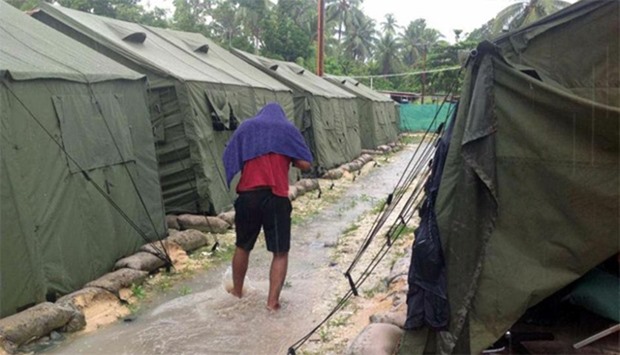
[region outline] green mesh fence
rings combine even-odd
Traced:
[[[401,131],[412,132],[425,132],[431,124],[436,114],[438,116],[430,130],[435,130],[441,122],[445,121],[448,114],[451,111],[453,104],[445,103],[443,106],[436,104],[400,104],[400,127]],[[436,113],[441,108],[440,113]]]

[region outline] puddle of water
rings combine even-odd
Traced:
[[[228,294],[226,289],[231,286],[231,277],[228,264],[203,275],[199,275],[180,286],[195,290],[192,294],[171,299],[169,295],[155,301],[155,307],[138,314],[132,322],[119,322],[91,334],[71,337],[55,347],[46,349],[46,353],[59,354],[279,354],[286,354],[288,347],[309,331],[326,316],[316,310],[315,305],[336,298],[328,274],[335,271],[330,267],[329,250],[324,246],[335,243],[343,230],[392,191],[414,150],[410,148],[395,154],[389,163],[356,180],[355,184],[345,192],[340,200],[326,208],[314,217],[293,228],[287,281],[281,295],[282,308],[278,313],[266,310],[269,270],[272,255],[263,248],[257,248],[252,252],[246,282],[248,295],[239,299]]]

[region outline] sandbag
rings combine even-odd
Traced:
[[[234,226],[235,215],[235,211],[233,210],[225,212],[219,214],[217,217],[223,220],[228,223],[230,227]]]
[[[288,196],[291,201],[295,200],[297,197],[297,190],[295,186],[289,186],[289,189]]]
[[[124,317],[130,313],[129,309],[121,304],[119,297],[110,292],[100,288],[92,287],[89,287],[79,290],[60,299],[55,303],[70,306],[79,310],[84,316],[87,323],[84,331],[89,332],[98,329],[100,326],[110,324],[122,317]]]
[[[168,229],[172,229],[179,230],[181,229],[177,219],[177,216],[175,215],[166,215],[165,218],[167,226]]]
[[[53,330],[61,328],[71,320],[77,313],[74,309],[55,304],[48,302],[44,302],[27,309],[21,312],[5,318],[0,319],[0,338],[2,338],[2,345],[7,352],[11,353],[15,352],[16,348],[24,344],[33,339],[39,338],[48,334]]]
[[[302,179],[296,184],[303,185],[306,192],[313,191],[319,189],[319,183],[318,179]]]
[[[357,159],[363,162],[363,164],[365,164],[369,162],[374,160],[374,157],[372,155],[368,154],[363,154]]]
[[[178,245],[173,243],[167,239],[162,240],[145,244],[140,247],[139,251],[147,252],[157,256],[157,255],[164,256],[172,249],[180,247]]]
[[[349,172],[353,172],[358,171],[363,167],[364,163],[360,161],[356,160],[354,160],[354,161],[347,164],[343,167],[343,169]]]
[[[339,168],[335,168],[337,169],[332,169],[326,172],[322,177],[323,179],[334,180],[340,179],[343,175],[343,170]]]
[[[393,149],[390,146],[386,145],[382,145],[377,147],[378,150],[384,153],[387,153],[391,151]]]
[[[306,192],[305,186],[302,184],[298,182],[293,186],[296,189],[297,197],[304,195]]]
[[[357,336],[347,350],[345,354],[352,355],[392,355],[396,350],[404,331],[395,325],[383,323],[372,323],[365,327],[363,331]]]
[[[388,285],[394,281],[401,276],[407,276],[409,271],[411,260],[410,262],[411,257],[409,253],[408,255],[402,258],[398,259],[391,269],[388,279]]]
[[[150,253],[144,252],[137,252],[137,253],[119,260],[116,263],[114,267],[116,269],[120,269],[127,268],[136,270],[140,270],[150,272],[154,271],[165,265],[165,261]]]
[[[405,323],[407,315],[407,311],[406,307],[399,307],[398,309],[379,313],[371,315],[369,319],[371,323],[382,323],[394,325],[400,328],[404,328]]]
[[[113,272],[108,273],[97,279],[86,284],[86,287],[96,287],[104,289],[114,294],[118,294],[118,291],[122,288],[130,287],[133,284],[140,284],[145,280],[148,275],[148,272],[138,269],[128,268],[121,268]]]
[[[187,214],[177,216],[177,220],[182,230],[191,229],[195,229],[203,232],[221,234],[226,233],[230,226],[227,222],[217,217],[209,216],[203,216]]]
[[[178,244],[183,249],[187,252],[197,249],[208,244],[208,237],[203,233],[197,230],[193,229],[189,229],[173,234],[165,239],[169,241]]]
[[[361,152],[364,154],[373,155],[379,155],[383,153],[377,150],[363,149],[362,150]]]

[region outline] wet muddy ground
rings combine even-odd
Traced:
[[[274,314],[265,308],[268,286],[268,277],[271,254],[266,251],[263,243],[259,242],[251,255],[247,282],[247,295],[241,299],[233,298],[224,289],[229,280],[229,261],[222,262],[206,271],[199,271],[152,297],[129,317],[91,333],[73,335],[51,347],[38,351],[53,354],[285,354],[288,348],[323,319],[347,289],[348,283],[341,273],[348,265],[347,256],[356,253],[359,246],[354,239],[363,239],[372,222],[372,212],[394,188],[415,150],[415,146],[408,146],[388,158],[378,156],[375,163],[368,163],[360,174],[349,175],[336,182],[330,191],[331,181],[321,180],[322,198],[317,200],[317,191],[308,194],[294,202],[292,241],[287,279],[281,297],[282,309]],[[326,353],[320,342],[335,341],[335,334],[325,334],[327,327],[313,336],[297,353]],[[359,317],[351,316],[356,310],[344,310],[343,326],[348,322],[363,322]],[[347,332],[339,331],[339,347],[345,346]],[[390,266],[377,271],[375,283]],[[370,292],[375,285],[367,281]],[[360,328],[352,323],[350,329]]]

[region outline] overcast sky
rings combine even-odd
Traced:
[[[479,27],[491,19],[503,9],[518,1],[516,0],[364,0],[362,6],[365,13],[374,19],[379,24],[384,21],[385,15],[389,13],[394,14],[398,25],[405,27],[412,21],[419,18],[426,19],[427,26],[438,30],[444,35],[444,39],[452,43],[454,42],[454,28],[463,30],[461,37]],[[577,0],[566,0],[571,4]]]
[[[378,27],[383,20],[386,14],[390,13],[394,14],[398,25],[405,27],[412,21],[419,18],[426,19],[427,26],[438,30],[444,35],[444,39],[452,43],[454,42],[454,29],[460,29],[464,31],[462,37],[485,23],[506,7],[520,0],[363,0],[362,8],[366,14],[376,20]],[[168,9],[173,9],[172,0],[142,0],[142,4],[162,7]],[[565,0],[571,4],[577,0]],[[172,16],[171,10],[168,16]]]

